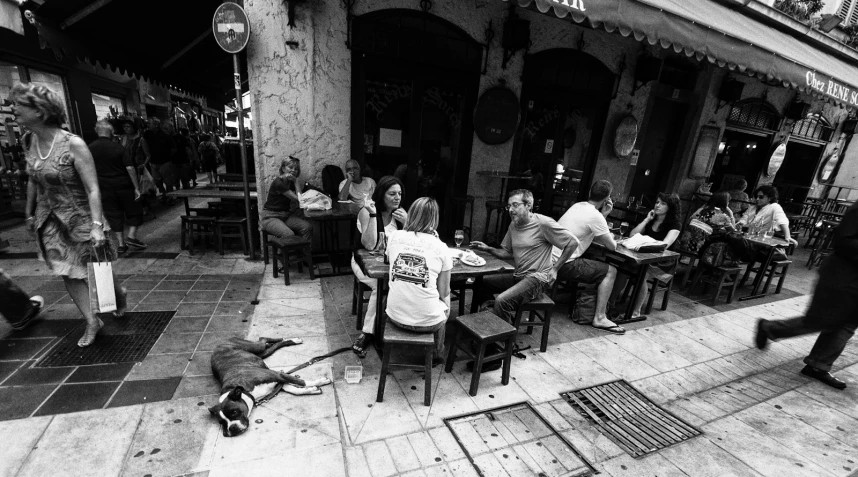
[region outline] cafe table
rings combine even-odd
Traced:
[[[189,198],[214,198],[219,199],[244,200],[244,191],[232,190],[222,190],[210,188],[196,188],[194,189],[186,189],[176,190],[166,193],[170,197],[181,197],[184,201],[186,215],[191,215],[189,203]],[[251,199],[257,199],[258,195],[257,191],[250,191],[249,195]]]
[[[243,174],[239,173],[220,173],[216,175],[220,181],[228,181],[243,182]],[[256,183],[256,176],[249,173],[248,178],[249,182]]]
[[[207,184],[204,188],[212,189],[235,190],[243,190],[244,186],[243,182],[237,181],[221,181]],[[249,182],[249,190],[256,190],[257,187],[256,182]]]
[[[375,342],[377,347],[381,346],[384,331],[382,320],[383,309],[382,305],[386,290],[385,286],[389,278],[390,265],[376,259],[382,256],[361,248],[353,254],[356,262],[366,276],[377,280],[378,292],[376,296],[377,302],[375,328]],[[479,267],[465,265],[458,260],[454,260],[454,264],[451,272],[451,281],[474,279],[474,289],[478,291],[484,276],[514,272],[514,266],[508,262],[495,257],[487,252],[472,250],[479,256],[486,260],[486,264]],[[458,299],[464,299],[463,295]]]
[[[634,305],[639,295],[645,289],[647,271],[650,265],[666,263],[676,263],[680,257],[679,253],[666,250],[662,252],[638,252],[627,248],[621,245],[617,246],[616,250],[610,250],[599,243],[593,242],[583,254],[584,258],[602,261],[631,276],[634,286],[632,294],[627,305],[624,317],[613,321],[619,324],[643,320],[639,319],[632,319]]]
[[[350,254],[355,240],[356,227],[355,222],[361,206],[355,203],[335,202],[330,210],[304,210],[305,218],[320,225],[314,230],[319,230],[320,249],[318,253],[328,257],[334,275],[342,274],[340,265],[348,262],[342,258]],[[343,222],[347,222],[347,227],[349,231],[349,239],[347,243],[343,243],[340,234],[341,227]],[[347,273],[351,273],[350,266],[346,266]]]
[[[774,255],[775,251],[778,247],[787,247],[791,244],[786,240],[781,238],[775,237],[754,236],[746,235],[745,239],[760,246],[765,250],[766,256],[760,267],[760,271],[756,274],[751,294],[747,296],[739,298],[739,301],[744,301],[764,297],[767,293],[759,293],[759,289],[762,283],[767,270],[770,265]],[[747,266],[752,266],[752,263]]]

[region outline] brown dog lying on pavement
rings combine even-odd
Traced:
[[[222,426],[224,436],[229,437],[238,435],[248,430],[250,414],[258,399],[272,393],[277,386],[282,386],[283,391],[295,395],[322,394],[318,386],[330,384],[331,380],[325,377],[312,380],[304,380],[289,374],[269,369],[263,359],[270,356],[280,348],[304,343],[300,338],[290,340],[263,338],[255,342],[232,337],[228,342],[218,345],[211,357],[211,364],[214,375],[222,384],[221,393],[218,403],[209,409],[210,413],[218,419]]]

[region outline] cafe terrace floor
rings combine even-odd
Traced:
[[[654,311],[647,321],[628,325],[626,336],[607,335],[568,321],[564,305],[555,312],[547,353],[525,350],[525,359],[513,358],[510,385],[501,387],[499,370],[483,374],[477,397],[467,395],[470,376],[461,360],[448,375],[440,365],[433,369],[432,406],[423,406],[423,374],[411,370],[395,371],[388,380],[383,404],[375,401],[381,362],[373,351],[363,360],[348,352],[299,371],[300,376],[328,375],[335,380],[320,396],[280,395],[253,411],[250,430],[237,438],[224,438],[206,409],[217,400],[218,387],[207,364],[213,345],[229,336],[303,338],[303,345],[283,349],[269,359],[269,366],[282,371],[316,356],[350,344],[356,333],[351,307],[351,276],[311,280],[294,272],[291,287],[271,276],[270,265],[245,261],[239,252],[221,256],[210,250],[192,257],[177,247],[180,205],[158,210],[158,218],[144,225],[140,235],[156,258],[126,258],[115,266],[131,290],[136,311],[177,311],[141,363],[47,368],[34,366],[67,336],[76,336],[79,316],[60,285],[35,258],[0,258],[0,265],[29,292],[47,295],[45,319],[30,330],[0,342],[0,434],[6,436],[0,454],[0,476],[145,475],[470,476],[479,475],[462,450],[491,445],[477,460],[484,475],[537,475],[521,462],[543,466],[543,475],[575,475],[552,459],[530,458],[497,435],[458,434],[459,443],[443,419],[524,402],[529,403],[549,425],[604,476],[849,476],[858,470],[858,345],[852,341],[834,369],[851,387],[835,391],[798,373],[815,336],[778,342],[762,353],[752,346],[757,318],[781,319],[799,315],[807,305],[816,272],[805,270],[806,251],[799,248],[782,294],[760,300],[711,307],[700,297],[673,294],[668,311]],[[657,405],[702,431],[701,435],[635,460],[573,409],[559,393],[624,379]],[[21,227],[2,231],[13,244],[12,254],[34,252]],[[363,365],[363,381],[349,385],[342,379],[345,365]],[[520,346],[537,344],[531,337],[522,336]]]

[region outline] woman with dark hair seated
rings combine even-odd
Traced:
[[[630,237],[639,234],[646,235],[656,240],[664,242],[669,249],[679,236],[682,227],[680,197],[676,194],[659,193],[653,209],[647,215],[630,233]],[[643,303],[648,294],[642,291],[638,295],[633,308],[632,319],[641,317],[640,311]],[[652,278],[666,279],[666,272],[657,267],[650,267],[647,271],[646,281]],[[614,289],[615,293],[624,289],[626,280],[618,279]]]
[[[798,242],[790,237],[789,222],[782,208],[778,203],[778,192],[776,188],[770,185],[764,185],[756,188],[755,195],[756,205],[748,209],[742,218],[738,221],[737,226],[747,226],[752,229],[766,231],[774,229],[775,232],[780,231],[788,242],[794,245]],[[757,245],[736,235],[731,237],[730,244],[742,260],[749,261],[756,259],[758,253],[762,252]],[[786,253],[781,250],[776,250],[773,260],[786,260]]]
[[[361,247],[371,251],[378,246],[379,231],[383,232],[388,238],[396,231],[403,228],[409,215],[400,206],[403,188],[400,180],[392,176],[384,176],[378,182],[371,200],[366,202],[358,214],[356,226],[360,235],[359,239]],[[370,287],[372,291],[367,307],[362,329],[362,333],[355,341],[352,348],[360,357],[364,357],[367,349],[373,338],[377,308],[377,280],[363,274],[360,267],[353,258],[351,263],[353,271],[358,280]]]

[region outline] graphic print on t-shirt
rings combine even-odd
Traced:
[[[429,271],[424,257],[405,253],[400,253],[393,262],[392,281],[400,280],[421,285],[426,289],[429,279]]]

